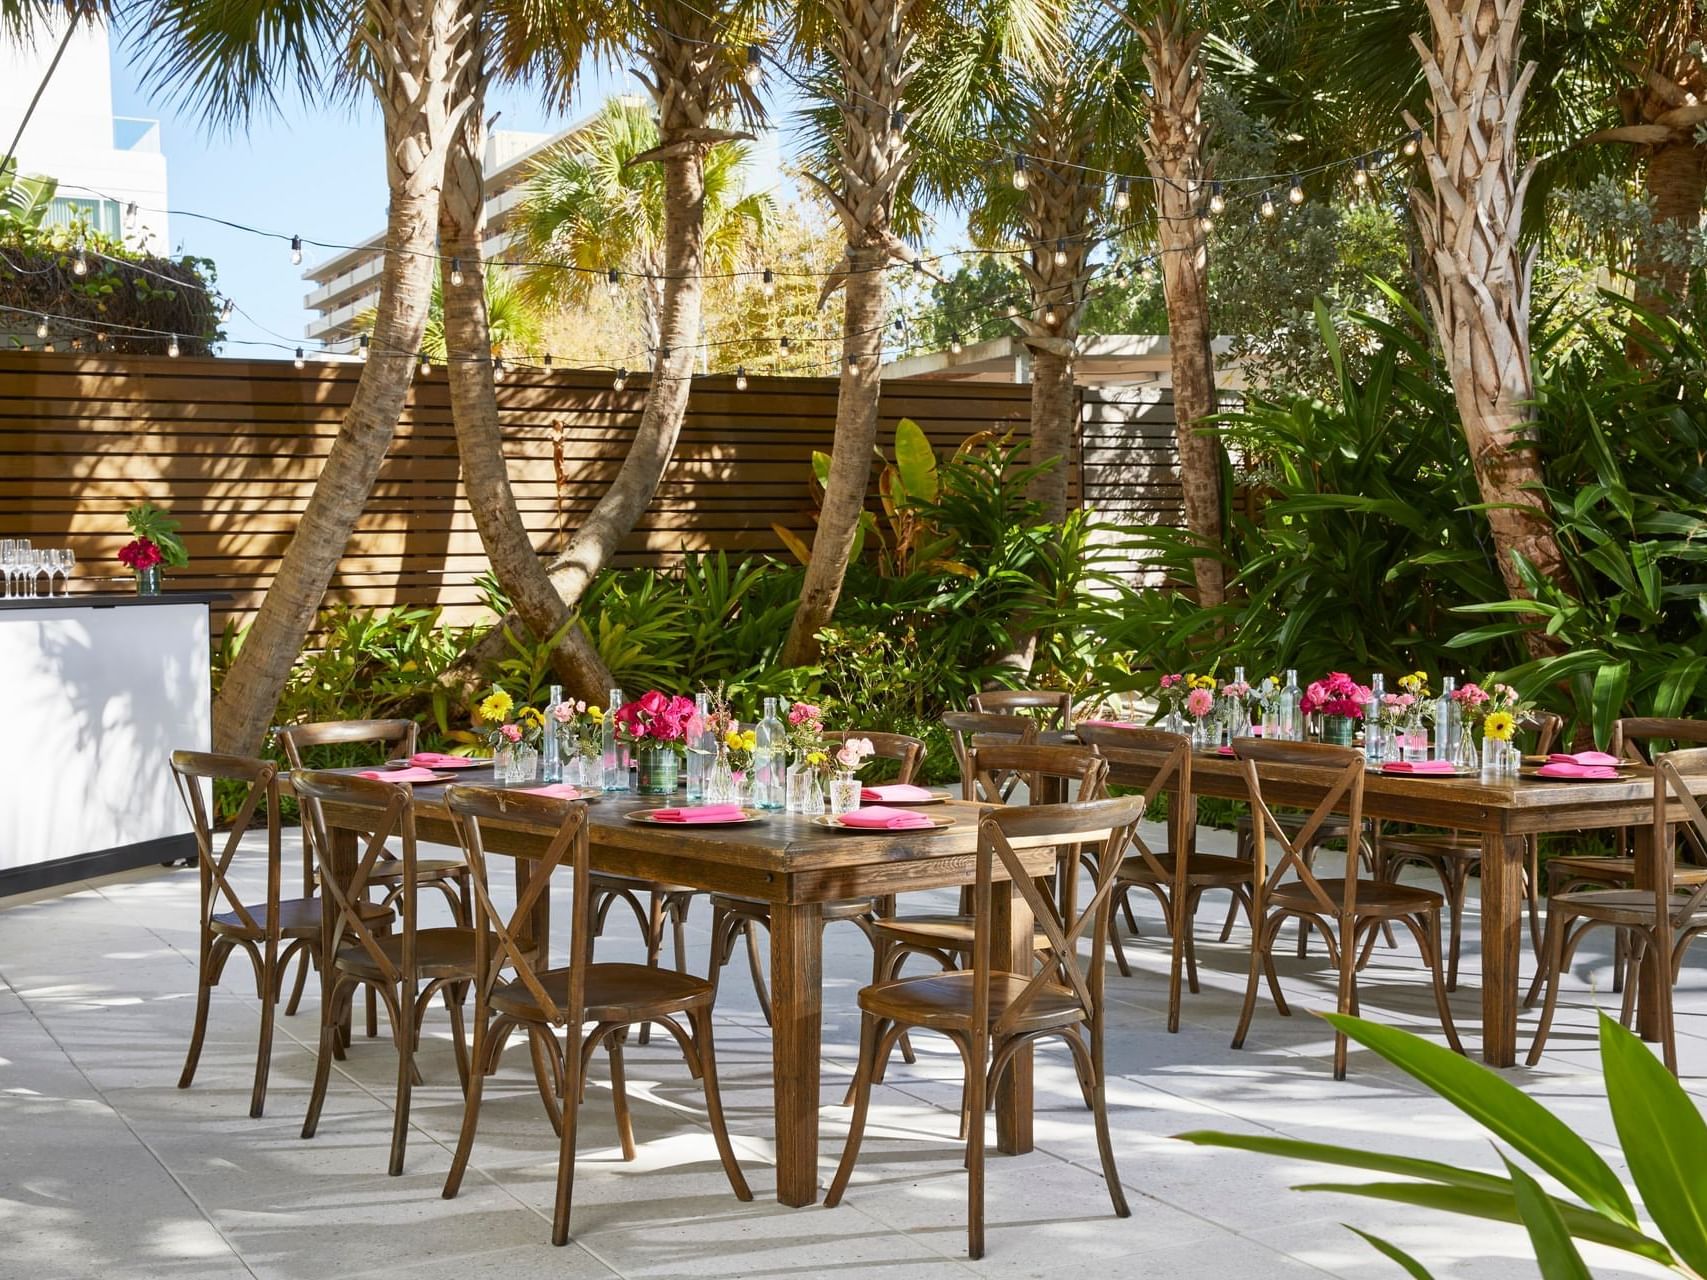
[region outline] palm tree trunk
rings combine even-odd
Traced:
[[[1042,519],[1057,526],[1066,519],[1069,507],[1070,462],[1076,423],[1074,356],[1072,351],[1033,348],[1031,372],[1031,425],[1030,456],[1034,465],[1054,458],[1056,463],[1033,479],[1027,495],[1042,505]]]
[[[1428,0],[1434,38],[1433,48],[1413,36],[1431,90],[1434,131],[1423,144],[1431,190],[1413,192],[1413,203],[1424,245],[1436,269],[1425,287],[1450,370],[1456,399],[1504,583],[1512,599],[1530,595],[1518,568],[1519,555],[1543,577],[1569,590],[1568,573],[1538,487],[1542,479],[1539,454],[1531,436],[1533,388],[1529,342],[1532,253],[1526,260],[1518,244],[1523,198],[1534,167],[1520,165],[1516,135],[1522,100],[1535,64],[1518,71],[1520,0]],[[1530,645],[1536,654],[1555,651],[1544,637],[1531,632]]]
[[[460,285],[454,281],[446,261],[441,263],[447,375],[464,488],[492,569],[524,627],[536,638],[557,637],[552,649],[552,668],[574,696],[601,704],[613,681],[581,623],[554,588],[516,506],[502,444],[501,426],[493,380],[492,349],[485,300],[482,236],[484,185],[481,161],[484,126],[484,73],[475,65],[470,74],[475,83],[474,104],[449,151],[439,217],[440,254],[466,264]],[[470,40],[482,38],[476,29]]]
[[[1707,148],[1695,142],[1693,136],[1685,133],[1655,148],[1648,156],[1644,169],[1645,190],[1658,228],[1692,233],[1700,226],[1703,202],[1707,200]],[[1658,314],[1669,313],[1672,303],[1685,298],[1690,275],[1688,262],[1651,251],[1638,255],[1636,301]]]
[[[283,689],[387,453],[409,386],[428,313],[437,203],[448,143],[467,106],[451,94],[458,77],[454,26],[456,6],[449,0],[391,0],[368,6],[375,28],[369,45],[378,64],[377,93],[384,125],[390,198],[380,292],[370,354],[336,440],[256,618],[223,681],[213,708],[213,742],[223,752],[254,753],[261,745]]]
[[[838,215],[848,242],[839,270],[827,283],[819,304],[838,286],[845,288],[843,357],[835,432],[823,502],[798,605],[781,655],[784,665],[805,665],[818,658],[818,633],[833,617],[867,495],[879,416],[881,352],[886,291],[883,268],[890,257],[907,262],[911,256],[890,226],[896,190],[907,164],[908,144],[903,132],[890,127],[917,65],[911,54],[916,35],[902,23],[914,0],[827,0],[836,24],[829,51],[842,77],[841,128],[835,139],[840,177],[839,190],[812,178]]]
[[[1169,328],[1171,370],[1183,512],[1186,528],[1208,548],[1220,548],[1224,538],[1221,451],[1215,436],[1203,430],[1217,409],[1208,290],[1206,238],[1198,220],[1205,189],[1205,129],[1199,112],[1203,81],[1199,55],[1205,32],[1190,29],[1186,4],[1170,1],[1159,6],[1155,18],[1136,30],[1144,45],[1148,79],[1149,129],[1141,141],[1155,188],[1162,275]],[[1220,604],[1226,598],[1223,561],[1206,555],[1194,561],[1198,603],[1206,607]]]

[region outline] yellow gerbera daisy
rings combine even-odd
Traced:
[[[1510,712],[1498,711],[1487,715],[1484,725],[1484,734],[1488,738],[1500,741],[1508,741],[1512,738],[1516,725],[1515,718]]]
[[[732,749],[741,749],[744,745],[744,738],[742,733],[737,730],[731,730],[725,736],[725,742],[728,747]]]
[[[513,698],[500,688],[487,696],[479,705],[479,714],[482,720],[491,723],[499,723],[507,718],[514,706]]]

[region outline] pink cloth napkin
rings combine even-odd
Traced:
[[[581,789],[569,784],[559,783],[535,787],[520,788],[528,793],[552,798],[579,799],[585,795]]]
[[[1617,766],[1620,762],[1618,758],[1610,754],[1597,751],[1586,751],[1573,754],[1561,753],[1550,754],[1547,759],[1548,765],[1570,765],[1608,767]]]
[[[1234,757],[1236,753],[1231,745],[1221,745],[1216,750],[1216,754],[1225,757]]]
[[[1383,772],[1402,773],[1447,773],[1456,772],[1456,767],[1448,760],[1427,760],[1418,762],[1407,762],[1401,761],[1389,762],[1383,765]]]
[[[909,829],[931,827],[935,825],[929,816],[910,810],[890,808],[879,806],[866,806],[841,815],[839,821],[843,826],[876,829]]]
[[[1080,724],[1103,727],[1134,727],[1131,722],[1105,719],[1088,719],[1077,722]]]
[[[363,771],[358,776],[369,779],[395,783],[435,782],[442,780],[429,769],[411,767],[402,769],[378,770]]]
[[[1619,775],[1615,769],[1603,766],[1556,762],[1545,765],[1536,771],[1537,776],[1564,778],[1613,780],[1617,779]]]
[[[410,763],[415,766],[428,769],[443,768],[468,768],[489,763],[489,761],[479,760],[434,752],[419,752],[410,757]]]
[[[656,821],[690,823],[721,822],[740,820],[746,817],[745,812],[739,805],[712,805],[682,808],[666,808],[654,810],[650,816]]]
[[[928,789],[909,784],[896,783],[862,787],[860,795],[861,802],[895,802],[899,803],[929,801],[936,798],[936,794]]]

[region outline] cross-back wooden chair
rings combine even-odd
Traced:
[[[314,897],[281,899],[282,858],[277,764],[237,755],[174,751],[170,760],[174,781],[191,820],[200,882],[198,983],[195,1020],[179,1088],[188,1088],[193,1081],[205,1037],[212,986],[218,985],[232,952],[241,951],[253,966],[261,1008],[260,1038],[249,1115],[262,1116],[269,1071],[275,1011],[287,965],[298,951],[318,953],[322,930],[321,903]],[[262,903],[248,904],[231,881],[241,845],[259,815],[265,826],[266,886]],[[245,788],[228,830],[216,833],[205,789],[222,782]],[[376,925],[392,912],[375,904],[371,919]]]
[[[303,771],[290,779],[302,805],[317,860],[324,919],[320,1037],[316,1073],[302,1136],[313,1138],[324,1101],[332,1062],[342,1042],[344,1018],[358,986],[374,992],[385,1007],[399,1063],[389,1173],[399,1176],[403,1170],[412,1088],[417,1077],[416,1058],[424,1015],[434,997],[441,994],[450,1017],[458,1074],[465,1090],[468,1082],[468,1061],[461,1004],[475,973],[475,931],[467,925],[421,928],[418,922],[417,848],[412,786],[338,773]],[[390,842],[396,841],[402,890],[393,897],[401,918],[401,932],[377,933],[366,910],[375,872]],[[353,870],[335,866],[324,807],[329,804],[362,814],[360,848]]]
[[[1118,869],[1144,807],[1140,796],[993,809],[981,818],[973,899],[975,926],[970,969],[873,984],[860,991],[861,1045],[854,1111],[844,1152],[825,1204],[837,1206],[846,1190],[861,1144],[873,1085],[900,1037],[910,1029],[937,1031],[952,1040],[964,1059],[967,1085],[963,1110],[969,1177],[968,1254],[975,1259],[984,1255],[984,1108],[1018,1051],[1044,1038],[1059,1037],[1068,1044],[1086,1103],[1093,1114],[1103,1172],[1116,1216],[1129,1216],[1111,1148],[1105,1089],[1104,990],[1105,936]],[[1101,846],[1092,862],[1099,870],[1082,906],[1067,913],[1032,877],[1025,850],[1091,844]],[[1009,957],[993,955],[993,892],[1009,892],[1009,881],[1023,897],[1047,942],[1026,970],[1012,971]],[[1091,942],[1085,959],[1078,954],[1081,939]]]
[[[981,691],[968,699],[968,709],[978,713],[1021,714],[1042,712],[1040,716],[1026,715],[1038,720],[1041,728],[1048,730],[1064,730],[1072,725],[1072,710],[1071,695],[1065,691],[1049,690],[1012,690],[1001,689]]]
[[[768,1024],[772,1014],[756,931],[770,929],[770,905],[764,901],[725,894],[711,894],[713,914],[711,964],[712,982],[717,983],[722,969],[731,962],[736,944],[744,937],[751,976],[762,1012]],[[894,733],[843,730],[824,733],[825,740],[840,743],[850,737],[867,738],[872,742],[875,758],[894,761],[897,768],[896,783],[913,783],[928,751],[925,743],[917,737]],[[874,915],[893,913],[894,897],[865,898],[825,903],[821,909],[822,924],[850,920],[870,935]]]
[[[1532,1067],[1538,1063],[1553,1020],[1561,981],[1581,940],[1597,927],[1612,927],[1630,942],[1629,960],[1634,976],[1647,956],[1658,967],[1653,988],[1657,1022],[1667,1068],[1677,1073],[1673,993],[1685,953],[1695,938],[1707,931],[1707,880],[1681,881],[1670,853],[1673,805],[1683,810],[1677,828],[1699,848],[1707,850],[1707,815],[1699,793],[1707,789],[1707,747],[1654,755],[1652,837],[1662,870],[1652,889],[1590,889],[1549,895],[1545,958],[1546,998],[1527,1061]],[[1629,1023],[1639,982],[1633,975],[1626,986],[1622,1020]]]
[[[1105,726],[1081,724],[1077,730],[1080,740],[1110,758],[1140,761],[1152,773],[1142,793],[1146,811],[1153,811],[1155,799],[1165,793],[1169,799],[1167,846],[1154,850],[1140,831],[1135,829],[1132,849],[1116,873],[1116,900],[1132,918],[1126,895],[1133,889],[1147,890],[1160,902],[1171,936],[1168,1031],[1178,1031],[1181,1006],[1182,967],[1193,995],[1200,991],[1193,928],[1199,900],[1209,890],[1227,890],[1250,913],[1251,860],[1202,852],[1196,848],[1196,800],[1192,787],[1190,738],[1142,726]],[[1131,976],[1116,920],[1111,914],[1109,935],[1122,976]]]
[[[1389,833],[1375,823],[1374,841],[1376,877],[1395,881],[1405,863],[1423,865],[1437,874],[1450,909],[1447,991],[1456,991],[1467,889],[1470,878],[1480,866],[1482,850],[1480,835],[1454,831]],[[1532,835],[1527,838],[1525,888],[1532,945],[1538,955],[1541,951],[1539,861],[1539,839]],[[1535,753],[1545,755],[1552,751],[1562,728],[1562,718],[1553,712],[1528,712],[1519,719],[1518,729],[1532,738]]]
[[[1343,877],[1318,877],[1308,852],[1320,827],[1342,804],[1352,831],[1361,825],[1365,763],[1361,751],[1337,746],[1240,738],[1233,743],[1245,780],[1253,821],[1252,918],[1257,924],[1244,1003],[1232,1047],[1241,1048],[1254,1013],[1260,976],[1265,975],[1279,1013],[1290,1015],[1274,966],[1273,950],[1282,926],[1293,917],[1323,934],[1330,961],[1338,969],[1338,1012],[1358,1014],[1357,976],[1361,947],[1383,924],[1402,923],[1416,939],[1430,974],[1442,1028],[1453,1050],[1462,1052],[1445,990],[1441,948],[1440,917],[1444,899],[1436,892],[1391,882],[1359,879],[1360,860],[1349,851]],[[1270,789],[1307,812],[1302,824],[1294,829],[1280,822],[1267,801],[1260,767],[1271,771]],[[1345,1078],[1347,1050],[1345,1035],[1335,1032],[1334,1078]],[[1279,849],[1279,857],[1270,859],[1270,844]]]
[[[473,1064],[457,1148],[442,1192],[446,1199],[458,1195],[476,1134],[485,1076],[496,1069],[505,1044],[518,1028],[527,1034],[541,1096],[560,1143],[552,1232],[553,1244],[565,1245],[569,1236],[579,1104],[588,1061],[600,1044],[608,1045],[618,1128],[625,1159],[635,1158],[632,1125],[625,1090],[621,1038],[629,1026],[652,1021],[667,1028],[679,1043],[692,1073],[703,1082],[710,1125],[726,1175],[739,1200],[753,1199],[728,1138],[718,1088],[711,1019],[715,989],[709,981],[652,965],[593,962],[594,919],[585,803],[495,788],[457,785],[447,789],[446,799],[471,869],[477,916]],[[513,908],[505,911],[493,899],[482,830],[485,821],[533,833],[547,842]],[[568,966],[538,969],[535,958],[547,954],[546,939],[533,937],[537,908],[560,867],[571,877]],[[687,1018],[691,1032],[675,1019]]]
[[[941,716],[941,722],[949,734],[951,747],[964,789],[967,777],[967,751],[970,746],[982,744],[1030,744],[1036,742],[1044,724],[1038,718],[1022,714],[974,711],[950,712]],[[998,803],[1005,803],[1016,782],[1006,786]]]
[[[1630,830],[1621,828],[1617,834],[1617,853],[1611,856],[1588,854],[1563,854],[1551,856],[1546,863],[1546,890],[1548,897],[1590,888],[1630,888],[1635,882],[1635,861]],[[1610,754],[1635,764],[1648,764],[1654,749],[1707,747],[1707,720],[1651,717],[1625,717],[1614,723],[1609,749]],[[1681,855],[1674,871],[1677,884],[1686,885],[1707,882],[1707,849],[1698,848],[1686,835],[1677,852]],[[1615,935],[1612,990],[1624,991],[1628,939],[1621,930]],[[1540,966],[1528,999],[1531,1004],[1545,979],[1545,966]],[[1538,956],[1542,949],[1537,941]]]

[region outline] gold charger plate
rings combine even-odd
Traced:
[[[752,809],[743,809],[741,818],[693,821],[663,820],[653,817],[660,809],[635,810],[624,815],[625,820],[641,824],[670,829],[731,827],[759,823],[766,819],[763,811]],[[679,806],[663,806],[660,808],[673,808]]]
[[[864,803],[876,805],[892,805],[896,807],[909,808],[915,806],[922,806],[939,805],[954,802],[957,798],[952,791],[932,789],[930,798],[901,801],[892,801],[876,800]]]
[[[905,832],[916,832],[939,831],[955,825],[955,818],[932,818],[930,826],[876,827],[852,826],[843,823],[838,816],[822,815],[811,819],[812,825],[842,832],[870,835],[897,834]]]

